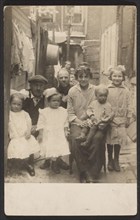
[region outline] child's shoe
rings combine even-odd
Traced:
[[[108,166],[107,166],[109,171],[113,171],[114,170],[114,166],[113,155],[113,145],[111,145],[107,144],[108,160]]]
[[[31,176],[35,176],[35,172],[34,167],[29,164],[27,166],[27,170],[30,175]]]
[[[120,150],[121,146],[119,145],[115,145],[114,148],[114,167],[115,171],[120,172],[119,158]]]
[[[52,161],[52,163],[51,167],[54,173],[59,174],[60,173],[60,169],[58,164],[57,161]]]
[[[69,165],[65,162],[59,157],[58,159],[57,157],[57,161],[59,168],[60,168],[64,170],[68,170],[69,169]]]
[[[108,161],[108,169],[109,171],[113,171],[114,169],[114,163],[113,159],[112,159]]]
[[[116,159],[114,159],[114,170],[118,172],[120,172],[120,168],[119,161]]]
[[[50,167],[50,160],[48,158],[47,161],[46,159],[42,165],[41,163],[40,169],[46,169]]]

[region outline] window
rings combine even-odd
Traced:
[[[83,21],[83,7],[81,6],[66,6],[66,18],[68,22],[68,19],[71,19],[71,23],[74,24],[81,24]]]
[[[74,14],[72,18],[72,23],[81,23],[82,21],[82,6],[74,6]]]

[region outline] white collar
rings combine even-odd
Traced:
[[[31,99],[35,98],[39,100],[44,96],[42,94],[42,96],[38,98],[39,97],[35,97],[32,93],[30,95]]]
[[[79,91],[83,91],[81,88],[79,83],[78,82],[75,86]],[[87,89],[88,90],[94,87],[93,85],[89,83],[89,85]]]
[[[125,86],[121,84],[121,85],[117,87],[112,83],[108,85],[108,88],[125,88],[123,89],[127,88]]]

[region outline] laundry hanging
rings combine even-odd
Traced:
[[[22,31],[19,25],[16,21],[13,21],[13,35],[11,53],[12,51],[11,58],[11,68],[13,73],[14,71],[14,74],[19,74],[19,72],[20,70],[25,71],[29,74],[33,74],[34,71],[35,59],[33,48],[32,39],[27,36],[26,35],[23,30]]]

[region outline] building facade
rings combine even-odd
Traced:
[[[126,70],[126,74],[129,78],[136,74],[136,70],[136,10],[135,6],[108,6],[106,7],[102,7],[101,22],[101,57],[100,59],[101,63],[100,68],[101,66],[101,72],[106,73],[109,66],[115,66],[120,64],[125,66]]]
[[[101,25],[101,7],[99,6],[56,6],[56,10],[59,12],[56,15],[55,23],[60,27],[61,31],[66,32],[67,36],[67,40],[63,45],[63,55],[62,64],[69,56],[69,59],[72,63],[72,65],[75,69],[82,61],[88,62],[90,66],[93,73],[93,76],[95,84],[98,84],[99,79],[100,65],[100,37],[101,33],[100,29]],[[69,50],[69,55],[68,57],[67,54],[68,48]],[[68,39],[69,41],[69,49],[67,46],[68,42]],[[70,40],[68,37],[69,36]]]

